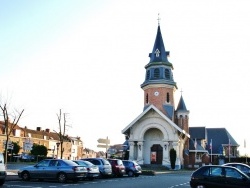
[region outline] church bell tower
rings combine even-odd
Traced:
[[[144,110],[152,104],[162,112],[169,118],[174,122],[174,110],[175,106],[174,101],[174,93],[177,88],[176,84],[173,77],[173,65],[168,61],[169,51],[166,51],[163,40],[159,22],[158,25],[156,37],[152,52],[149,55],[150,59],[149,63],[145,66],[146,72],[145,79],[141,86],[144,91]]]

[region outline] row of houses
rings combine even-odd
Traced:
[[[105,152],[95,152],[94,150],[84,147],[84,143],[80,137],[75,137],[67,135],[64,136],[63,142],[64,143],[60,142],[60,135],[53,131],[53,132],[48,128],[43,131],[41,127],[37,127],[36,130],[25,127],[24,128],[17,125],[12,129],[8,129],[12,131],[9,136],[9,144],[13,142],[17,143],[21,148],[18,154],[26,153],[30,153],[32,148],[33,144],[44,145],[48,150],[47,157],[56,158],[61,158],[61,151],[63,150],[62,159],[69,159],[74,160],[82,158],[91,157],[98,157],[105,156]],[[0,121],[0,143],[2,143],[2,147],[0,147],[0,152],[4,152],[6,140],[6,132],[5,126],[3,121]]]

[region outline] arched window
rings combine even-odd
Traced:
[[[154,69],[154,78],[159,78],[160,74],[160,72],[159,68],[155,68],[157,69]]]
[[[148,102],[148,94],[146,94],[146,105]]]
[[[147,81],[150,77],[150,72],[151,71],[147,70],[146,79]]]
[[[166,98],[167,103],[171,102],[170,101],[170,95],[171,94],[167,93]]]
[[[165,69],[165,78],[169,80],[170,80],[170,70],[169,69]]]

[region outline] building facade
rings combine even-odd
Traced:
[[[145,67],[146,70],[145,79],[141,86],[144,92],[144,105],[143,112],[126,127],[122,131],[128,138],[127,142],[129,145],[129,159],[135,160],[140,164],[161,164],[170,168],[170,149],[174,149],[177,155],[176,164],[176,169],[180,169],[184,164],[187,159],[184,154],[184,150],[188,150],[188,140],[190,137],[189,132],[189,111],[187,110],[182,95],[177,108],[175,111],[174,93],[177,89],[177,85],[173,77],[173,65],[168,61],[169,52],[165,50],[165,48],[161,32],[160,25],[158,25],[156,37],[152,52],[149,55],[150,61]]]
[[[21,148],[18,154],[22,154],[24,153],[29,154],[32,149],[33,144],[42,145],[48,149],[48,153],[46,157],[55,158],[61,158],[61,152],[63,159],[71,159],[73,160],[83,158],[85,154],[83,142],[80,137],[75,137],[65,136],[65,138],[61,143],[59,136],[56,132],[52,132],[48,129],[42,130],[40,126],[35,129],[37,130],[29,129],[26,127],[23,128],[18,125],[14,126],[9,123],[9,130],[11,131],[9,134],[9,144],[14,142],[18,144]],[[0,147],[0,152],[4,152],[5,148],[6,138],[5,126],[3,121],[0,121],[0,143],[2,143],[2,147]],[[11,155],[11,149],[8,149],[8,151]],[[62,143],[62,147],[61,144]]]

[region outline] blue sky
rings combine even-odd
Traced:
[[[250,103],[249,99],[250,93],[249,87],[250,79],[248,71],[249,67],[250,21],[249,2],[245,0],[201,0],[192,0],[188,1],[180,0],[128,1],[74,0],[35,0],[0,0],[0,60],[1,100],[8,100],[12,106],[18,109],[25,109],[20,125],[30,128],[43,127],[57,130],[58,126],[56,113],[61,109],[68,114],[68,122],[72,127],[68,129],[68,134],[81,137],[87,147],[97,150],[97,139],[109,137],[112,144],[123,143],[124,137],[120,132],[143,111],[143,92],[139,85],[144,81],[145,71],[144,67],[149,61],[148,55],[152,50],[157,29],[157,17],[160,12],[161,28],[166,50],[170,51],[170,61],[174,67],[174,78],[179,88],[176,92],[176,106],[179,99],[181,89],[187,107],[190,112],[190,126],[225,127],[240,145],[241,155],[248,151],[243,149],[244,138],[249,149],[248,119]]]

